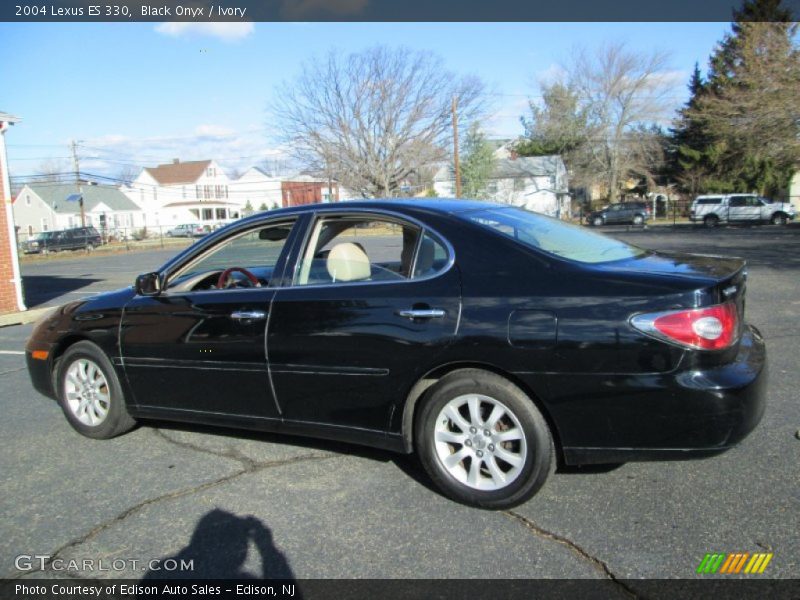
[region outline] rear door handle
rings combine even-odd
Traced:
[[[262,311],[235,311],[230,314],[230,318],[237,320],[262,320],[266,318],[267,314]]]
[[[398,311],[399,316],[411,319],[421,319],[442,318],[446,316],[446,311],[442,309],[429,308],[431,309],[406,309]]]

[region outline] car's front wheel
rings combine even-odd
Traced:
[[[555,466],[554,445],[547,423],[530,398],[511,382],[495,374],[475,369],[464,369],[443,378],[428,391],[416,423],[415,442],[421,462],[434,483],[448,496],[458,501],[483,508],[500,509],[515,506],[529,499],[540,489]]]
[[[718,226],[719,222],[719,218],[714,215],[709,215],[704,218],[703,222],[706,228],[714,228]]]
[[[643,216],[641,215],[635,215],[633,218],[633,224],[639,226],[643,224],[644,220]]]
[[[70,425],[80,433],[88,437],[102,439],[112,438],[129,430],[135,426],[135,420],[128,414],[121,386],[111,363],[107,357],[99,347],[88,341],[81,341],[69,347],[59,361],[57,368],[58,396],[62,409]]]
[[[604,221],[602,217],[595,217],[593,220],[593,225],[598,227],[603,225],[604,223]]]

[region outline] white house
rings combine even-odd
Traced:
[[[249,204],[253,211],[258,211],[263,205],[268,209],[282,206],[282,197],[281,178],[270,175],[258,167],[251,167],[230,185],[229,198],[243,209]]]
[[[795,208],[800,213],[800,169],[795,172],[789,186],[788,195],[788,200]]]
[[[561,157],[557,155],[533,157],[518,157],[504,146],[495,152],[495,164],[483,199],[504,203],[552,216],[570,218],[570,204],[568,190],[568,180],[566,167]],[[455,196],[455,178],[452,166],[444,166],[438,170],[434,177],[434,189],[438,196],[449,197]]]
[[[124,186],[121,191],[143,209],[148,227],[163,228],[189,222],[213,226],[239,218],[242,206],[235,197],[231,196],[230,182],[224,171],[212,160],[182,162],[175,158],[172,163],[163,164],[153,167],[144,168],[129,186]]]
[[[77,197],[78,193],[75,183],[56,183],[42,182],[27,184],[19,191],[14,201],[13,210],[15,223],[18,229],[20,239],[27,239],[42,231],[51,231],[67,229],[81,226],[81,207]],[[116,187],[82,182],[81,189],[85,224],[94,226],[104,235],[121,235],[143,227],[145,223],[143,211]]]

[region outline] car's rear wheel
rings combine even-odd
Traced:
[[[475,369],[464,369],[444,377],[428,391],[416,423],[415,440],[418,454],[427,473],[443,493],[458,501],[483,508],[501,509],[518,505],[531,497],[540,489],[555,466],[553,439],[545,420],[532,401],[514,384],[495,374]]]
[[[703,222],[706,228],[714,228],[718,226],[719,222],[719,218],[714,215],[709,215],[704,218]]]
[[[639,226],[637,225],[642,225],[644,221],[644,219],[642,215],[635,215],[633,218],[633,224]]]
[[[595,217],[593,220],[593,225],[598,227],[603,225],[604,223],[604,219],[603,221],[602,217]]]
[[[100,439],[112,438],[129,430],[135,426],[135,420],[128,414],[123,393],[118,378],[109,360],[99,347],[89,341],[81,341],[69,347],[59,361],[57,369],[58,395],[61,406],[68,421],[75,430],[88,437]]]
[[[780,213],[776,213],[776,214],[772,216],[771,223],[774,225],[784,225],[787,223],[787,219],[786,215]]]

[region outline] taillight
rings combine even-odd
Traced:
[[[707,350],[720,350],[728,347],[734,343],[738,329],[738,317],[736,305],[732,302],[702,308],[637,315],[631,319],[631,324],[640,331],[668,341],[692,348]]]

